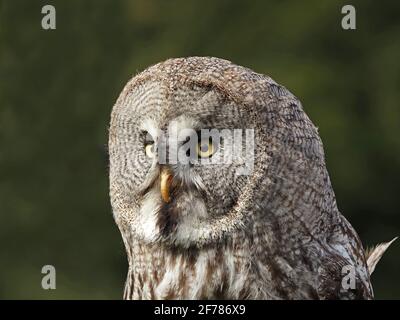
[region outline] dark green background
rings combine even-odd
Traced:
[[[319,128],[324,143],[328,166],[340,209],[358,231],[365,245],[371,245],[400,235],[399,194],[400,158],[400,1],[350,1],[357,9],[357,30],[344,31],[341,27],[341,8],[347,1],[111,1],[28,1],[2,0],[0,4],[0,299],[45,298],[121,298],[127,267],[122,241],[113,220],[109,204],[106,162],[102,147],[107,141],[107,130],[111,108],[123,86],[132,75],[150,65],[170,57],[205,55],[221,57],[269,75],[299,97],[310,117]],[[377,298],[400,298],[400,243],[395,243],[378,266],[372,278]],[[44,4],[53,4],[57,11],[57,30],[47,31],[41,29],[41,9]],[[45,291],[41,287],[41,267],[50,263],[57,268],[57,289]]]

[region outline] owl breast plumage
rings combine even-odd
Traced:
[[[129,268],[125,288],[124,299],[335,299],[369,298],[373,296],[364,250],[356,232],[338,210],[326,166],[322,144],[316,128],[305,113],[299,100],[285,88],[266,76],[219,58],[191,57],[168,60],[153,66],[132,78],[126,85],[113,108],[109,136],[110,173],[110,194],[114,217],[122,235],[128,256]],[[202,138],[205,131],[217,136]]]

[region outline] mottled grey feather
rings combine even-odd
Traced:
[[[110,168],[110,193],[114,216],[122,234],[128,256],[129,268],[124,299],[339,299],[372,298],[373,294],[363,248],[360,239],[350,224],[339,212],[325,163],[323,147],[317,130],[304,111],[300,101],[285,88],[266,76],[219,58],[193,57],[168,60],[147,69],[130,80],[121,93],[112,111],[109,138]],[[177,165],[171,167],[175,176],[174,196],[171,203],[163,205],[159,191],[161,166],[146,158],[140,131],[142,127],[166,131],[170,122],[176,120],[180,123],[188,123],[196,129],[207,128],[255,129],[255,160],[252,175],[236,176],[237,164],[185,167]],[[355,278],[355,289],[347,289],[342,286],[343,270],[347,266],[353,267]]]

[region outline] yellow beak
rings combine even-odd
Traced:
[[[171,199],[170,196],[170,187],[172,180],[172,175],[168,169],[163,168],[161,172],[161,178],[160,189],[162,198],[165,203],[169,203]]]

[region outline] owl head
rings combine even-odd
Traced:
[[[122,231],[129,236],[146,243],[161,243],[172,246],[205,246],[249,227],[255,215],[286,214],[278,202],[290,200],[289,196],[297,186],[310,186],[325,173],[317,169],[324,167],[322,147],[316,129],[303,111],[300,103],[291,93],[268,77],[218,58],[192,57],[168,60],[149,68],[129,81],[120,95],[112,110],[109,139],[110,173],[110,193],[114,216]]]

